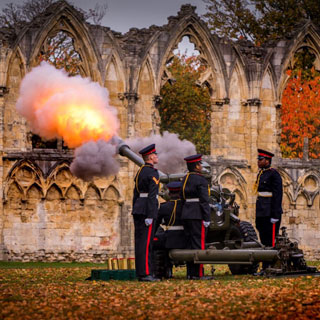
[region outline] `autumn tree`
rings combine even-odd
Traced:
[[[211,104],[210,95],[208,87],[199,84],[198,80],[205,67],[196,56],[187,57],[186,55],[175,55],[167,68],[172,75],[174,80],[166,83],[161,90],[161,95],[163,99],[160,105],[159,110],[161,118],[161,132],[168,131],[179,134],[181,139],[186,139],[194,143],[198,152],[205,154],[210,154],[210,142]]]
[[[209,28],[220,36],[226,36],[233,39],[240,39],[244,38],[252,41],[258,44],[270,40],[285,36],[289,33],[293,31],[298,24],[307,19],[312,20],[315,24],[319,24],[320,18],[320,4],[319,0],[203,0],[207,5],[207,12],[203,17],[208,24]]]
[[[282,123],[281,144],[280,145],[283,156],[291,158],[303,158],[303,152],[304,138],[308,138],[309,144],[309,158],[320,158],[320,77],[319,72],[312,68],[310,77],[304,77],[301,70],[294,74],[291,70],[287,71],[290,78],[283,93],[282,102],[282,113],[281,117]]]

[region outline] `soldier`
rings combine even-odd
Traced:
[[[180,197],[181,186],[182,186],[181,182],[171,182],[166,185],[169,191],[170,200],[161,204],[159,209],[156,227],[157,231],[155,237],[155,249],[165,250],[165,278],[172,278],[172,265],[169,258],[168,253],[168,249],[182,249],[186,247],[186,240],[184,232],[184,228],[182,224],[181,216],[182,212],[182,203]],[[158,229],[159,225],[161,227]]]
[[[258,195],[256,203],[256,227],[259,232],[261,243],[268,247],[274,246],[276,233],[278,234],[281,221],[282,209],[282,197],[283,193],[282,186],[282,179],[277,170],[271,167],[272,158],[275,154],[261,149],[258,149],[258,167],[260,168],[255,185]],[[263,268],[267,267],[266,263]]]
[[[134,180],[135,184],[133,200],[133,209],[132,213],[134,218],[135,236],[135,247],[136,273],[139,281],[160,281],[153,276],[152,263],[152,253],[154,229],[155,221],[157,217],[158,209],[159,173],[153,166],[158,163],[158,158],[155,147],[155,144],[152,144],[139,151],[143,158],[145,163],[138,171]]]
[[[205,240],[207,229],[210,224],[210,216],[209,195],[210,191],[208,181],[201,175],[202,167],[201,163],[202,159],[202,154],[198,154],[184,158],[187,164],[188,170],[189,171],[182,181],[182,190],[181,194],[183,203],[182,216],[185,233],[187,240],[187,248],[192,249],[205,249]],[[192,262],[187,263],[187,278],[196,280],[203,278],[204,274],[203,264],[195,264]]]

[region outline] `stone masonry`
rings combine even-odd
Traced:
[[[288,78],[285,71],[292,64],[295,52],[304,46],[316,53],[318,66],[320,62],[320,31],[309,21],[285,38],[262,47],[254,47],[251,43],[244,41],[233,42],[210,33],[206,25],[195,13],[195,7],[184,5],[176,16],[169,17],[166,25],[140,29],[132,28],[125,34],[115,32],[109,28],[86,23],[81,13],[64,1],[59,1],[51,6],[16,35],[12,35],[6,30],[0,30],[0,189],[0,260],[81,261],[105,261],[108,256],[128,257],[133,255],[133,227],[131,213],[133,178],[137,167],[125,158],[119,158],[121,169],[120,173],[107,179],[97,179],[89,183],[77,179],[70,173],[69,166],[72,160],[72,151],[61,149],[33,149],[28,124],[16,111],[15,106],[18,97],[20,83],[26,73],[39,63],[37,58],[46,39],[59,31],[67,32],[74,40],[74,45],[82,59],[81,75],[92,79],[109,90],[111,104],[117,108],[121,124],[119,135],[123,138],[142,136],[158,133],[160,120],[157,105],[160,99],[160,89],[171,76],[166,66],[182,37],[187,35],[209,67],[199,81],[210,88],[212,104],[211,154],[205,157],[212,166],[214,183],[228,188],[236,194],[236,200],[240,207],[240,218],[254,223],[255,198],[252,188],[258,170],[256,160],[258,147],[269,149],[277,154],[273,165],[279,169],[284,181],[283,224],[288,227],[289,235],[298,240],[308,259],[320,259],[320,160],[282,160],[279,148],[281,97]]]

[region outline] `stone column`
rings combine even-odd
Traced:
[[[0,260],[4,260],[5,259],[4,254],[4,249],[3,228],[3,219],[4,215],[3,208],[3,184],[4,180],[3,165],[3,159],[4,151],[3,146],[4,124],[4,115],[5,99],[5,95],[10,91],[4,86],[0,86],[0,181],[2,182],[0,188]]]
[[[134,137],[135,133],[135,129],[134,124],[135,126],[135,105],[137,101],[139,98],[138,94],[134,92],[123,92],[125,93],[121,93],[118,95],[120,100],[122,100],[126,99],[127,103],[128,118],[127,137],[130,138]]]
[[[222,99],[218,99],[214,100],[212,108],[211,131],[211,155],[213,158],[217,158],[217,156],[222,157],[227,157],[229,144],[227,142],[227,130],[228,132],[227,123],[227,117],[230,100],[227,98]]]
[[[257,165],[257,161],[258,135],[258,122],[259,108],[261,103],[260,99],[248,99],[244,104],[248,109],[248,117],[247,123],[249,134],[249,139],[248,143],[249,147],[248,161],[251,169],[251,174],[248,180],[248,209],[253,212],[250,214],[254,215],[254,211],[256,199],[256,195],[253,194],[253,186],[255,182],[258,169]]]

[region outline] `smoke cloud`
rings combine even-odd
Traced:
[[[108,141],[117,131],[119,127],[119,122],[117,118],[117,110],[109,105],[109,96],[108,91],[97,83],[92,82],[90,79],[79,76],[69,77],[65,71],[57,69],[46,62],[42,62],[39,66],[34,68],[31,72],[26,75],[21,84],[20,91],[20,95],[16,107],[19,113],[26,118],[30,125],[33,132],[48,140],[56,138],[62,138],[67,146],[72,148],[77,147],[87,142],[102,139]]]
[[[89,181],[96,177],[105,177],[118,173],[120,166],[116,158],[116,147],[115,140],[111,138],[116,136],[119,125],[116,109],[109,105],[109,95],[107,89],[87,78],[83,78],[79,76],[69,77],[65,71],[57,69],[46,62],[43,62],[26,75],[21,84],[19,97],[16,107],[19,113],[27,119],[32,131],[46,140],[57,138],[62,139],[68,147],[75,148],[74,159],[70,168],[72,173],[85,181]],[[154,142],[160,159],[157,168],[167,174],[183,172],[186,168],[183,158],[196,153],[195,145],[186,140],[180,140],[177,134],[166,132],[162,135],[154,135],[144,138],[132,139],[125,141],[136,154],[140,149]]]
[[[105,177],[109,176],[113,174],[117,174],[120,168],[119,162],[115,159],[116,151],[116,146],[102,140],[95,142],[92,141],[85,144],[75,150],[75,158],[72,163],[70,167],[71,172],[76,176],[80,178],[85,181],[91,181],[95,177]]]
[[[180,140],[178,135],[176,134],[165,131],[162,136],[160,135],[152,135],[148,137],[142,138],[133,139],[129,139],[125,141],[132,150],[137,153],[143,148],[155,142],[159,161],[157,165],[157,168],[167,174],[184,172],[186,169],[186,165],[184,159],[186,157],[192,155],[196,153],[196,149],[193,143],[187,140]]]

